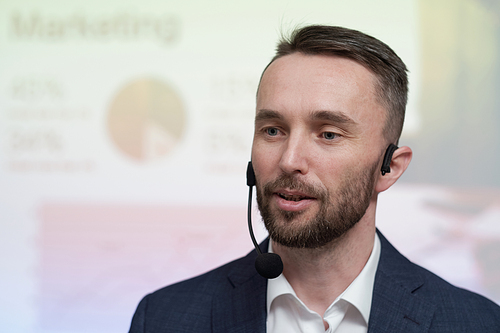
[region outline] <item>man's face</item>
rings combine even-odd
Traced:
[[[375,98],[375,76],[364,67],[349,59],[328,56],[306,55],[297,53],[279,58],[270,65],[263,75],[258,93],[252,159],[257,181],[257,198],[260,211],[272,239],[285,246],[314,248],[322,246],[343,235],[361,219],[370,205],[374,207],[376,200],[374,191],[385,146],[382,132],[385,122],[385,111]]]

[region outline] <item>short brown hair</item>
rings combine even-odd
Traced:
[[[294,30],[289,37],[282,37],[278,44],[276,54],[266,68],[278,58],[298,52],[308,55],[326,55],[337,56],[351,59],[357,62],[374,73],[378,82],[376,89],[378,100],[387,109],[386,123],[383,130],[385,138],[392,143],[397,143],[402,131],[407,101],[408,87],[407,69],[404,63],[388,45],[373,37],[355,30],[334,26],[312,25]]]

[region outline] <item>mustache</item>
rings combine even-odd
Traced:
[[[283,173],[277,178],[273,181],[267,183],[263,185],[263,194],[268,197],[272,196],[276,191],[278,189],[284,189],[297,190],[317,199],[324,199],[328,198],[329,194],[327,190],[315,185],[308,183],[293,176],[288,174]]]

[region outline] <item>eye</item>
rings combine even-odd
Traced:
[[[266,134],[270,136],[277,136],[279,134],[279,130],[278,129],[274,127],[270,127],[265,130]]]
[[[337,134],[333,132],[323,132],[322,135],[324,139],[328,140],[332,140],[338,137],[338,134]]]

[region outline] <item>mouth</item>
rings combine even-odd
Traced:
[[[310,196],[305,193],[291,190],[279,190],[273,193],[277,199],[275,202],[278,208],[283,211],[296,212],[303,211],[311,207],[316,202],[317,202],[316,198]]]
[[[303,195],[296,195],[281,193],[277,192],[279,193],[276,193],[279,197],[285,200],[290,201],[298,202],[302,200],[308,200],[313,199],[315,198]]]

